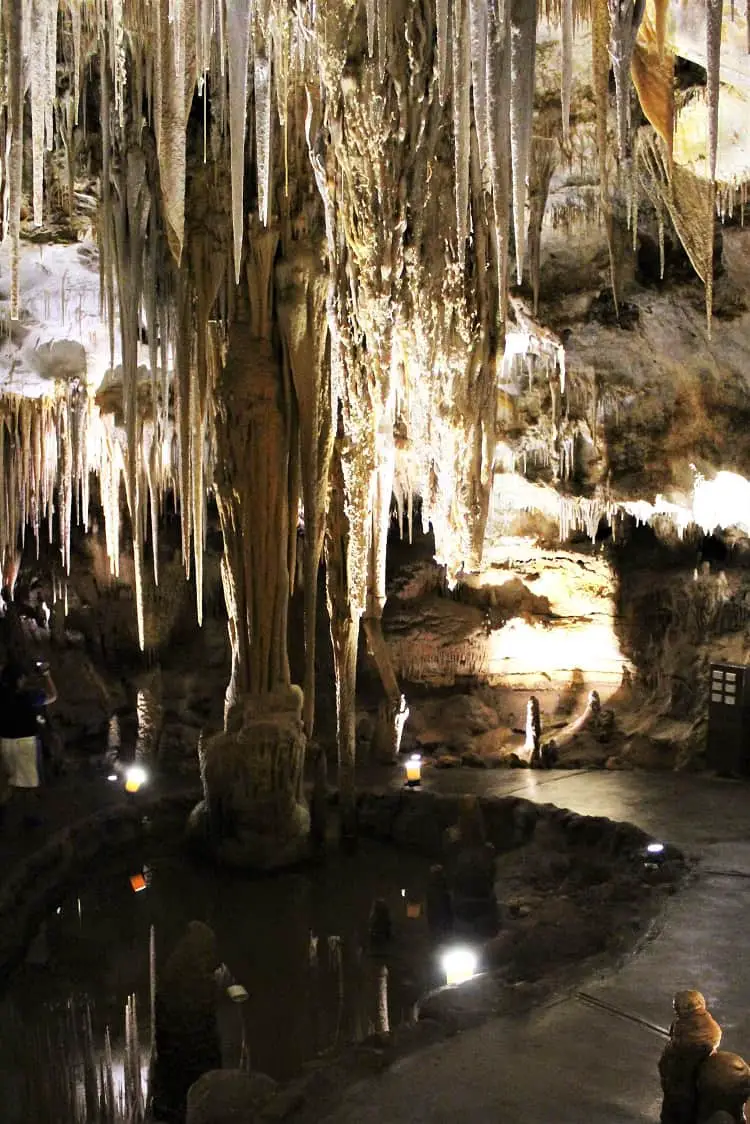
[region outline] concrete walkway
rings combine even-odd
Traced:
[[[724,1031],[723,1048],[750,1056],[750,785],[681,774],[477,772],[461,771],[429,774],[424,786],[444,791],[473,791],[520,795],[539,802],[552,802],[582,813],[628,820],[700,857],[696,878],[669,903],[660,933],[623,967],[602,978],[590,980],[583,991],[518,1019],[502,1018],[406,1058],[380,1076],[349,1088],[338,1110],[326,1118],[326,1124],[403,1124],[426,1121],[436,1124],[502,1122],[532,1124],[629,1124],[659,1121],[660,1091],[656,1065],[664,1040],[658,1029],[669,1025],[673,991],[689,986],[702,990]]]

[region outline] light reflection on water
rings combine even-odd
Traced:
[[[282,1081],[298,1073],[305,1061],[381,1029],[387,1013],[391,1028],[410,1018],[416,997],[437,982],[423,910],[414,905],[424,900],[428,866],[426,860],[365,843],[354,857],[332,854],[325,865],[309,870],[258,879],[197,866],[175,855],[149,856],[147,889],[135,893],[130,878],[144,869],[142,856],[123,866],[92,872],[47,919],[0,1003],[0,1103],[19,1103],[17,1065],[25,1066],[11,1028],[22,1025],[24,1034],[34,1033],[59,1016],[71,999],[90,1004],[94,1044],[103,1044],[106,1026],[110,1026],[115,1071],[124,1053],[124,1009],[129,994],[137,996],[144,1073],[149,1051],[149,930],[155,926],[158,969],[192,919],[204,920],[216,933],[220,957],[250,996],[241,1006],[220,997],[219,1018],[225,1065],[239,1064],[244,1029],[251,1066]],[[394,924],[393,952],[382,960],[368,952],[368,917],[375,898],[387,901]],[[388,965],[388,1005],[384,1012],[382,964]]]

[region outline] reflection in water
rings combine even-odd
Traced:
[[[91,1123],[113,1119],[102,1114],[108,1103],[132,1110],[143,1096],[151,1046],[150,1007],[152,970],[158,974],[190,920],[200,917],[216,931],[220,958],[248,994],[245,1003],[232,1002],[225,988],[216,987],[223,1065],[251,1067],[283,1081],[297,1074],[306,1061],[409,1020],[417,996],[436,982],[426,921],[414,904],[423,901],[428,869],[421,859],[365,845],[356,857],[336,856],[319,869],[262,879],[220,873],[166,856],[149,860],[150,878],[146,892],[133,893],[130,882],[135,860],[119,871],[104,871],[84,884],[47,919],[45,953],[20,968],[0,1006],[0,1103],[20,1105],[17,1116],[3,1112],[3,1124],[66,1124],[88,1119]],[[368,917],[374,898],[385,900],[394,920],[393,942],[376,957],[368,953]],[[32,1085],[40,1102],[40,1072],[51,1096],[71,1107],[67,1115],[46,1115],[32,1100]],[[13,1054],[14,1026],[23,1023],[25,1042]],[[62,1039],[76,1045],[76,1055],[57,1049]],[[104,1109],[94,1115],[93,1087]],[[50,1051],[56,1052],[57,1064],[49,1064]],[[132,995],[126,1021],[122,1016]],[[26,1090],[18,1091],[20,1074]]]
[[[113,1052],[109,1029],[98,1043],[93,1030],[91,1007],[85,1000],[71,998],[63,1008],[51,1006],[34,1026],[30,1027],[7,1009],[1,1012],[4,1030],[15,1022],[14,1043],[19,1080],[13,1097],[8,1096],[7,1072],[3,1073],[4,1095],[3,1124],[116,1124],[120,1121],[137,1124],[145,1119],[148,1070],[140,1045],[135,997],[131,997],[126,1006],[124,1024],[124,1046],[121,1052]],[[10,1059],[4,1049],[4,1065]]]

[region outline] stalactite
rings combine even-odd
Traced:
[[[710,229],[710,260],[706,269],[705,286],[707,327],[709,339],[711,335],[713,299],[713,274],[714,270],[713,249],[716,212],[716,180],[721,52],[721,34],[723,10],[723,0],[706,0],[707,105],[708,109],[708,171],[711,187],[708,204],[707,225]]]
[[[468,233],[468,209],[470,153],[470,48],[468,0],[456,0],[453,9],[452,49],[453,91],[453,107],[456,211],[457,223],[457,252],[459,265],[464,266]]]
[[[366,0],[367,39],[368,43],[368,53],[370,58],[374,58],[375,50],[376,24],[376,0]]]
[[[81,0],[70,0],[70,7],[72,23],[73,53],[73,79],[72,84],[73,114],[74,124],[78,126],[79,120],[80,88],[82,59],[81,50],[82,18]]]
[[[271,77],[269,59],[256,55],[254,62],[254,77],[256,128],[256,154],[258,197],[258,209],[260,220],[266,227],[269,223],[272,164],[271,122]]]
[[[376,0],[377,27],[378,33],[377,56],[378,70],[381,81],[384,77],[388,58],[391,20],[390,5],[391,0]]]
[[[708,177],[715,182],[717,157],[721,48],[721,34],[723,11],[723,0],[706,0],[706,46],[707,68],[706,96],[708,111]]]
[[[529,189],[530,208],[529,235],[529,259],[533,296],[533,314],[537,317],[538,311],[541,259],[541,238],[544,215],[550,184],[557,162],[557,142],[555,138],[535,136],[532,141],[530,182]]]
[[[603,203],[607,202],[608,188],[607,157],[607,125],[609,66],[608,44],[609,38],[609,18],[607,0],[592,0],[592,70],[596,112],[596,132],[599,172],[600,190]]]
[[[449,64],[450,60],[449,47],[449,5],[448,0],[436,0],[437,14],[437,71],[439,98],[442,105],[445,101],[449,87]]]
[[[23,137],[24,78],[23,73],[23,5],[11,3],[4,8],[8,47],[8,122],[9,145],[7,178],[8,182],[8,233],[10,241],[10,319],[18,321],[20,312],[19,299],[20,235],[22,191]]]
[[[146,237],[151,201],[146,157],[141,147],[127,136],[121,138],[125,148],[124,165],[115,169],[116,205],[114,209],[114,245],[117,280],[122,358],[123,409],[127,442],[125,453],[125,484],[132,529],[138,633],[141,650],[145,648],[143,573],[142,469],[141,460],[143,421],[139,414],[138,397],[138,342],[143,286],[143,269]]]
[[[645,0],[607,0],[610,19],[610,31],[609,50],[614,75],[616,95],[618,158],[620,171],[626,173],[630,165],[630,71],[635,42],[645,6]],[[623,182],[627,182],[627,173],[623,178]]]
[[[526,239],[529,165],[530,157],[535,85],[537,7],[535,0],[510,0],[510,62],[511,66],[510,101],[510,131],[512,162],[514,225],[517,284],[522,284]]]
[[[173,12],[173,19],[169,18],[169,0],[155,0],[153,8],[155,47],[154,94],[154,125],[160,173],[160,182],[166,234],[174,260],[179,264],[183,248],[187,125],[197,74],[195,51],[195,4],[190,2],[181,3]]]
[[[499,312],[501,322],[505,323],[508,280],[510,224],[510,191],[511,175],[509,106],[510,102],[510,38],[508,14],[508,5],[502,4],[498,12],[494,4],[489,4],[487,61],[488,121],[488,156],[492,195],[500,307]]]
[[[245,0],[228,0],[226,15],[230,129],[232,195],[232,215],[234,246],[235,281],[239,284],[245,219],[243,202],[245,151],[246,117],[248,93],[248,61],[250,48],[253,7]]]
[[[347,575],[350,552],[349,524],[346,514],[345,484],[340,452],[338,446],[334,451],[325,541],[326,589],[336,684],[338,779],[341,806],[340,813],[340,829],[343,840],[353,840],[356,835],[356,795],[355,772],[356,742],[356,667],[360,617],[351,605]]]
[[[488,171],[488,113],[487,80],[488,22],[487,0],[469,0],[469,18],[471,81],[475,123],[480,165],[484,177]]]
[[[33,217],[35,225],[41,226],[43,222],[43,196],[46,106],[48,95],[47,54],[48,6],[46,0],[33,0],[29,25],[29,44],[30,92],[32,127],[33,205]]]
[[[573,74],[573,0],[562,0],[562,17],[561,26],[562,48],[561,79],[561,105],[563,141],[566,145],[570,138],[570,109]]]

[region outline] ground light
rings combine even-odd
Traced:
[[[442,954],[442,965],[446,978],[446,984],[450,986],[461,984],[469,980],[476,974],[478,962],[477,953],[467,947],[451,947]]]
[[[147,772],[140,766],[136,765],[128,768],[125,775],[126,776],[125,791],[129,793],[137,793],[147,780]]]
[[[421,775],[422,759],[420,754],[412,754],[408,759],[405,766],[406,778],[406,785],[410,787],[418,787],[421,783]]]

